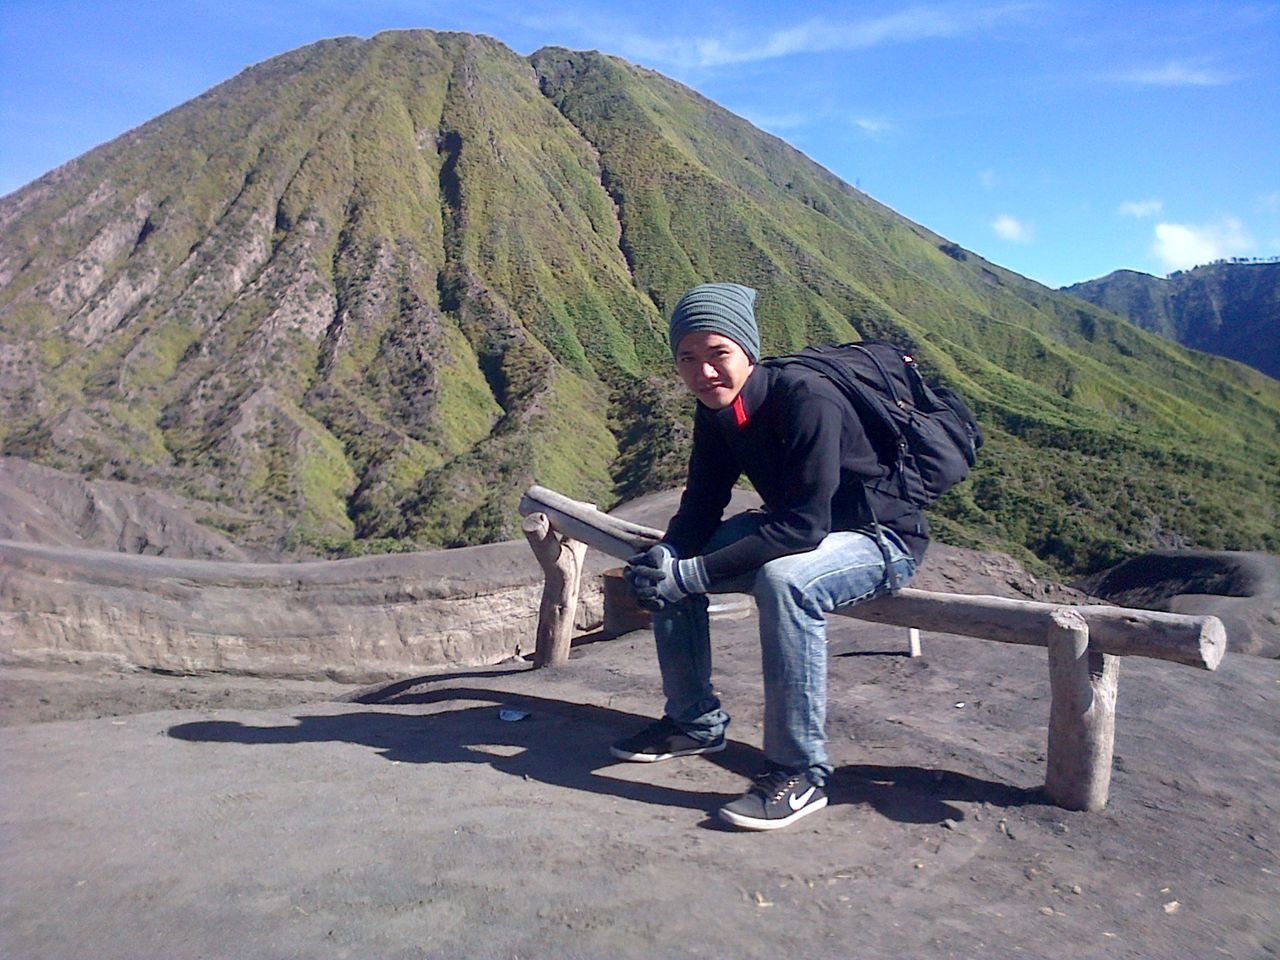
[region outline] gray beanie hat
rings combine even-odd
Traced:
[[[735,283],[708,283],[693,287],[678,301],[671,315],[669,331],[670,346],[674,355],[683,337],[695,331],[710,331],[726,336],[738,343],[754,363],[760,359],[760,335],[754,312],[757,290]]]

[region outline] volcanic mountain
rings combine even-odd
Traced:
[[[1192,353],[1098,308],[1020,277],[899,216],[786,145],[684,86],[610,56],[548,47],[526,58],[484,36],[411,31],[322,41],[262,63],[0,199],[0,453],[97,480],[123,481],[178,497],[235,544],[274,555],[332,555],[480,542],[515,536],[518,493],[534,480],[600,504],[678,483],[687,447],[688,403],[674,387],[663,317],[687,286],[714,278],[756,286],[766,353],[869,336],[893,337],[971,401],[989,436],[978,470],[935,511],[937,533],[961,546],[996,545],[1061,572],[1094,570],[1150,546],[1279,549],[1280,384],[1244,366]]]
[[[1191,347],[1244,362],[1280,379],[1280,262],[1245,262],[1219,261],[1161,278],[1130,270],[1116,271],[1104,277],[1063,288],[1067,292],[1125,317],[1143,328]]]

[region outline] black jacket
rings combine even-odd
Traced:
[[[816,373],[794,366],[780,368],[757,365],[733,404],[716,412],[699,403],[694,422],[693,446],[685,492],[663,538],[682,557],[697,556],[722,519],[735,482],[744,474],[764,501],[765,521],[755,534],[703,557],[712,583],[756,569],[773,558],[813,550],[831,531],[868,529],[872,521],[860,477],[880,477],[884,472],[853,408],[834,385]],[[895,499],[876,500],[873,505],[880,523],[897,534],[919,562],[928,544],[928,524],[918,508]]]

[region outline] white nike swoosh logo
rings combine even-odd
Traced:
[[[797,811],[804,806],[815,792],[816,787],[812,786],[803,794],[799,795],[792,795],[788,797],[788,804],[792,811]]]

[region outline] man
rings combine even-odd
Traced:
[[[758,607],[765,697],[764,754],[772,766],[744,796],[720,808],[719,817],[739,828],[757,830],[781,828],[827,805],[824,785],[832,770],[824,744],[827,669],[825,612],[887,591],[886,564],[891,564],[900,585],[912,577],[927,545],[927,527],[920,511],[900,501],[882,500],[869,504],[859,476],[878,476],[878,461],[853,408],[833,384],[810,370],[760,365],[760,337],[754,311],[756,290],[730,282],[695,286],[677,304],[670,319],[670,341],[680,378],[698,400],[686,489],[660,544],[630,561],[626,573],[639,602],[651,610],[666,705],[664,718],[610,748],[622,760],[650,762],[723,750],[729,719],[712,687],[707,592],[752,592]],[[763,500],[763,509],[722,520],[734,483],[745,474]],[[882,523],[882,536],[875,535],[873,516]]]

